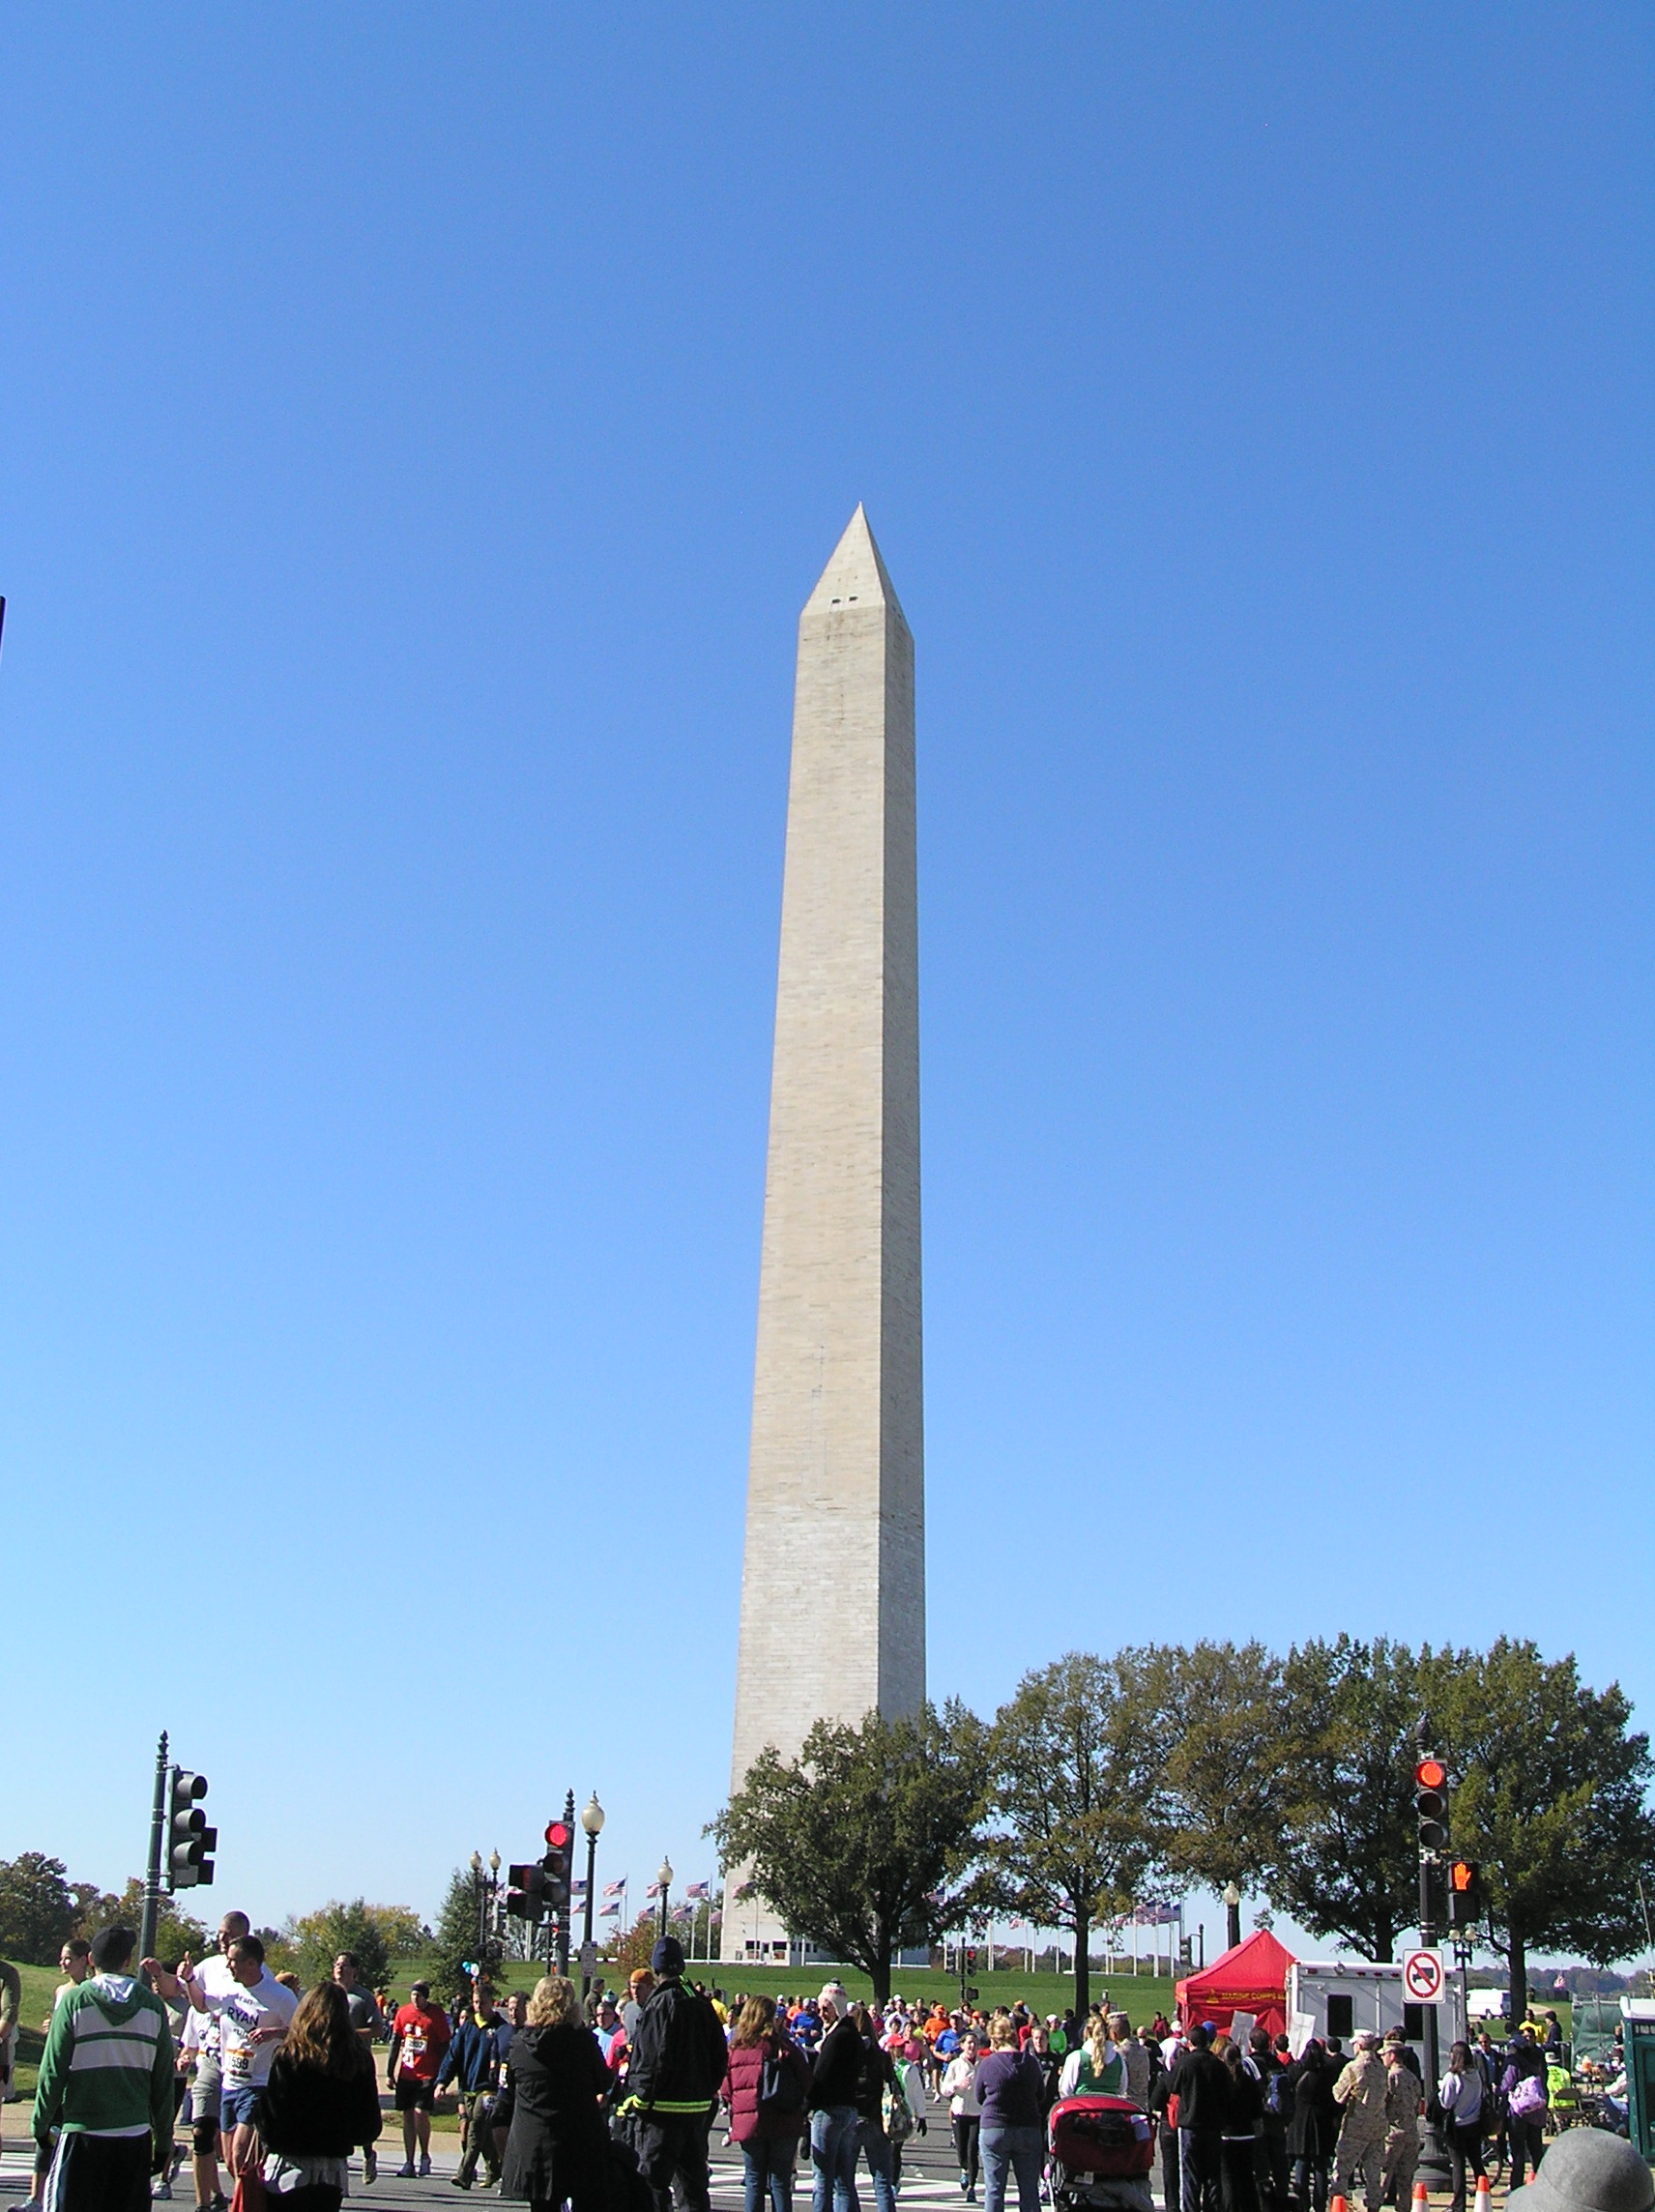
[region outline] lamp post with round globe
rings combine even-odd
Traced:
[[[594,1940],[595,1890],[595,1862],[597,1838],[604,1823],[605,1815],[595,1790],[580,1816],[580,1822],[587,1839],[587,1848],[581,1990],[583,2003],[591,1993]]]
[[[1233,1878],[1226,1885],[1221,1897],[1227,1911],[1227,1937],[1228,1947],[1234,1949],[1241,1942],[1240,1913],[1241,1892]]]
[[[663,1859],[657,1873],[658,1894],[658,1935],[664,1938],[668,1929],[668,1903],[670,1884],[674,1877],[674,1871],[667,1856],[663,1853]]]

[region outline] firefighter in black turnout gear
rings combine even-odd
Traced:
[[[684,1955],[677,1939],[664,1936],[653,1947],[651,1964],[658,1981],[639,2020],[630,2056],[624,2110],[633,2122],[632,2139],[642,2173],[654,2193],[658,2212],[671,2212],[674,2180],[688,2212],[711,2212],[708,2144],[711,2124],[728,2064],[724,2033],[711,2002],[683,1986]]]

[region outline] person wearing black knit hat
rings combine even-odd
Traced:
[[[657,1982],[640,2017],[631,2052],[624,2111],[633,2122],[633,2143],[641,2171],[654,2193],[659,2212],[671,2212],[675,2179],[687,2212],[711,2212],[708,2137],[729,2060],[723,2031],[711,2001],[683,1986],[684,1955],[676,1937],[663,1936],[655,1943],[650,1963]]]

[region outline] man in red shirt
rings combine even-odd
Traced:
[[[435,2100],[437,2076],[451,2032],[447,2015],[430,2001],[429,1983],[418,1980],[412,1987],[409,2001],[395,2010],[387,2073],[397,2111],[402,2115],[405,2161],[398,2177],[429,2176],[430,2115]],[[416,2168],[416,2141],[420,2157]]]

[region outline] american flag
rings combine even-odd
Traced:
[[[621,1902],[618,1900],[599,1906],[598,1917],[612,1917],[618,1920],[621,1916],[622,1908]]]
[[[620,1879],[608,1882],[604,1885],[601,1894],[605,1899],[623,1896],[627,1888],[626,1877]]]
[[[647,1899],[658,1899],[662,1893],[662,1888],[660,1882],[653,1882],[646,1886],[645,1894]]]
[[[688,1883],[684,1893],[686,1900],[707,1900],[710,1896],[710,1884],[704,1881]]]

